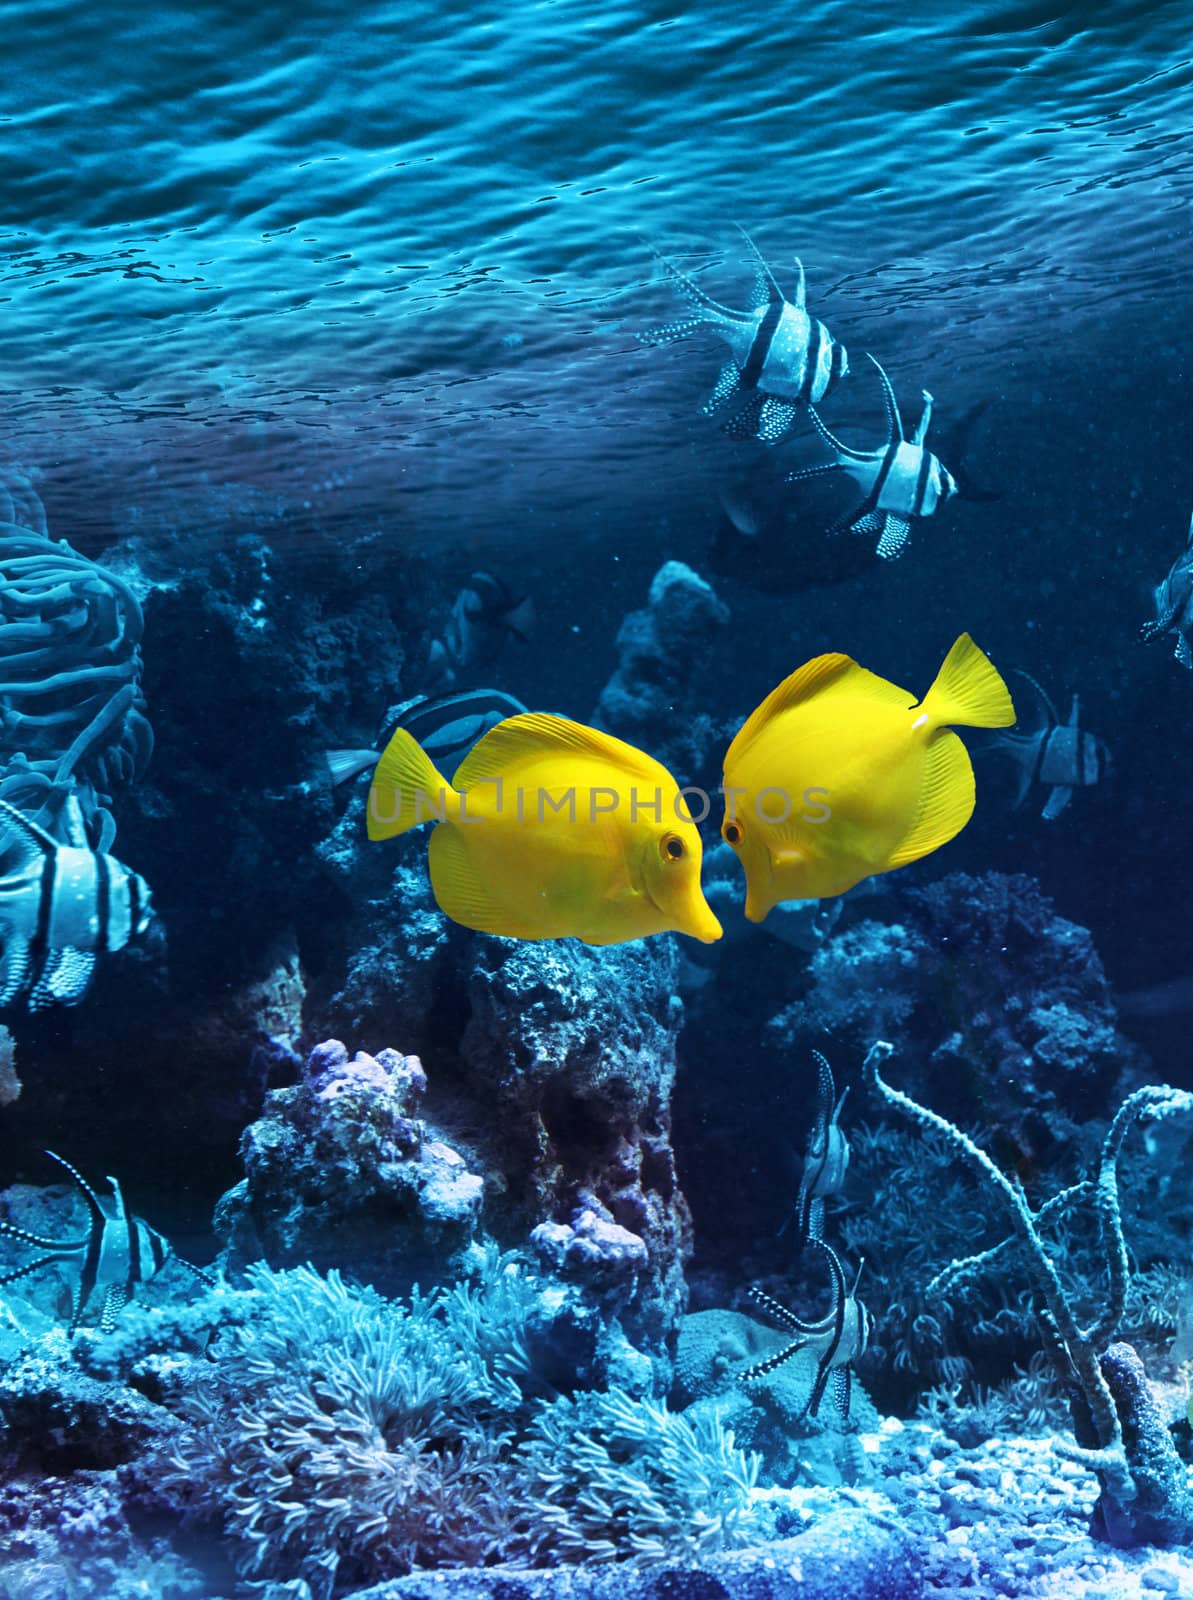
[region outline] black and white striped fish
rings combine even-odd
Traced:
[[[1174,656],[1182,666],[1193,669],[1193,649],[1190,644],[1193,633],[1193,518],[1191,520],[1185,548],[1176,559],[1167,575],[1154,591],[1155,619],[1142,625],[1139,636],[1145,641],[1151,641],[1168,632],[1175,636]]]
[[[52,1004],[77,1005],[87,993],[98,955],[123,948],[131,938],[145,932],[152,914],[150,890],[144,880],[110,855],[78,845],[62,844],[9,803],[0,799],[0,860],[7,864],[0,876],[0,1010],[23,997],[25,1008],[34,1011]]]
[[[0,1220],[0,1235],[46,1251],[38,1258],[0,1276],[1,1288],[56,1262],[76,1263],[80,1274],[74,1288],[69,1333],[72,1337],[83,1321],[93,1297],[101,1296],[99,1325],[104,1332],[111,1329],[120,1310],[131,1300],[138,1286],[156,1275],[169,1259],[175,1259],[210,1286],[214,1281],[209,1274],[176,1256],[168,1240],[143,1220],[129,1213],[117,1180],[107,1177],[113,1193],[101,1198],[69,1162],[48,1149],[45,1154],[65,1169],[83,1194],[89,1213],[88,1232],[75,1238],[56,1239],[29,1231]]]
[[[850,1156],[849,1143],[838,1122],[848,1089],[837,1099],[832,1071],[827,1059],[818,1051],[812,1051],[818,1074],[817,1108],[806,1148],[803,1172],[796,1210],[799,1237],[802,1242],[822,1239],[826,1198],[842,1190]]]
[[[869,1340],[870,1317],[856,1295],[861,1272],[860,1266],[852,1290],[847,1292],[842,1265],[835,1251],[822,1240],[815,1237],[807,1241],[822,1252],[828,1265],[832,1289],[832,1304],[827,1316],[808,1324],[759,1288],[750,1288],[750,1298],[780,1326],[796,1337],[778,1352],[740,1371],[738,1381],[749,1382],[770,1374],[805,1348],[815,1353],[818,1362],[806,1412],[814,1417],[831,1382],[833,1402],[843,1421],[849,1417],[852,1389],[852,1365],[864,1354]]]
[[[383,749],[398,726],[407,730],[440,770],[451,774],[479,739],[500,721],[527,712],[527,707],[514,697],[497,690],[482,689],[434,696],[417,696],[399,705],[383,731],[381,745]],[[333,786],[376,766],[381,751],[347,749],[328,752],[327,759]]]
[[[651,346],[672,343],[707,325],[715,329],[730,347],[731,359],[722,369],[704,411],[707,416],[734,406],[725,430],[735,437],[777,441],[791,428],[801,407],[820,403],[849,371],[846,349],[806,309],[806,281],[802,264],[797,257],[795,301],[787,301],[773,274],[744,229],[740,229],[754,261],[756,305],[750,311],[739,311],[714,301],[692,278],[661,256],[657,256],[669,278],[692,308],[690,315],[643,332],[638,338]]]
[[[842,471],[856,482],[865,499],[829,528],[828,533],[850,531],[878,536],[877,554],[887,560],[901,554],[915,520],[932,515],[957,489],[956,479],[924,443],[931,420],[932,395],[923,390],[924,409],[912,440],[906,440],[896,400],[886,372],[872,355],[881,380],[889,426],[888,442],[877,451],[855,451],[836,438],[811,407],[808,414],[822,440],[838,457],[833,463],[793,471],[786,476],[789,482],[803,481]]]
[[[1068,722],[1062,723],[1050,698],[1036,680],[1021,669],[1014,669],[1031,684],[1040,698],[1044,714],[1042,722],[1029,733],[1003,733],[988,747],[1006,753],[1020,767],[1020,781],[1014,804],[1016,808],[1022,805],[1033,787],[1040,786],[1050,790],[1041,817],[1050,821],[1059,817],[1069,805],[1075,789],[1096,785],[1110,769],[1109,747],[1100,739],[1081,728],[1079,720],[1079,697],[1074,694]]]

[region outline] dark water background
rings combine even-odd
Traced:
[[[1053,826],[1010,812],[1008,774],[980,767],[978,817],[940,865],[1037,872],[1064,912],[1091,925],[1120,988],[1193,972],[1187,902],[1190,675],[1135,639],[1156,583],[1183,542],[1193,491],[1189,460],[1190,224],[1193,53],[1187,4],[813,4],[785,5],[391,4],[150,8],[109,3],[0,6],[0,387],[3,458],[38,470],[52,530],[93,555],[119,535],[263,533],[293,557],[317,539],[393,541],[429,559],[447,594],[480,562],[534,593],[542,621],[533,647],[502,662],[501,687],[585,716],[614,663],[613,633],[664,557],[704,564],[725,474],[755,472],[763,447],[729,443],[698,415],[721,353],[714,338],[648,351],[632,335],[673,308],[645,242],[666,246],[730,300],[749,284],[732,220],[745,224],[785,277],[797,252],[807,265],[812,305],[855,353],[855,377],[831,421],[873,436],[882,414],[860,352],[882,358],[913,421],[923,386],[937,396],[935,435],[985,399],[972,465],[1002,499],[948,508],[897,563],[835,588],[768,596],[730,576],[718,583],[735,616],[705,664],[711,710],[743,713],[799,659],[841,648],[913,689],[925,687],[954,634],[968,627],[1001,665],[1025,665],[1061,700],[1080,689],[1088,725],[1112,744],[1117,776]]]

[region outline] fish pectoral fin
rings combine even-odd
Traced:
[[[0,1008],[10,1005],[24,989],[28,980],[30,964],[30,943],[28,939],[13,935],[7,938],[0,960]]]
[[[953,838],[969,821],[975,805],[975,783],[968,753],[959,737],[943,729],[930,739],[926,749],[926,768],[918,816],[910,831],[890,856],[888,866],[896,868],[922,858]]]
[[[1016,715],[1009,691],[994,665],[967,633],[962,633],[954,643],[922,703],[922,708],[933,726],[1009,727],[1016,721]]]
[[[877,555],[884,559],[892,559],[900,555],[910,535],[911,525],[910,520],[888,512],[883,518],[880,538],[876,550]]]
[[[759,420],[757,435],[763,442],[772,443],[784,437],[794,423],[798,415],[798,406],[773,396],[768,396],[763,405]]]
[[[1068,786],[1054,786],[1042,811],[1042,819],[1049,821],[1056,820],[1068,806],[1073,796],[1073,788]]]
[[[502,907],[488,891],[458,829],[448,825],[440,825],[432,832],[428,856],[429,873],[436,902],[445,915],[455,922],[478,931],[514,937],[525,936],[509,908]]]
[[[758,438],[765,397],[755,390],[740,408],[723,423],[723,430],[730,439],[741,441]]]
[[[740,382],[740,369],[735,362],[730,361],[723,366],[707,402],[702,407],[703,414],[711,416],[728,400],[737,393]]]
[[[53,1004],[72,1005],[80,1003],[87,993],[96,963],[95,955],[91,952],[67,946],[52,953],[30,995],[28,1005],[32,1012]]]

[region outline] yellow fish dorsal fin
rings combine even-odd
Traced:
[[[941,727],[957,725],[994,728],[1009,726],[1015,722],[1016,715],[1009,691],[994,665],[967,633],[963,633],[952,646],[922,704],[932,726]]]
[[[924,782],[916,819],[908,833],[892,853],[886,865],[888,869],[903,866],[928,854],[951,839],[964,828],[972,814],[975,802],[974,774],[967,750],[958,735],[942,730],[929,740],[925,752]]]
[[[369,791],[367,806],[367,830],[370,841],[390,838],[424,822],[453,818],[458,812],[457,796],[410,733],[398,727],[376,765]]]
[[[787,677],[757,707],[735,737],[726,756],[726,768],[734,756],[740,756],[778,714],[827,694],[846,694],[909,707],[915,702],[913,695],[862,667],[850,657],[842,653],[830,653],[813,658]]]
[[[656,784],[669,776],[664,768],[640,750],[611,735],[565,718],[543,713],[524,713],[504,720],[489,730],[469,753],[455,773],[455,785],[464,790],[482,780],[507,776],[529,760],[556,753],[563,760],[580,757],[597,759]]]

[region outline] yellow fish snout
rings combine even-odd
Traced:
[[[646,891],[654,904],[668,919],[674,930],[705,943],[713,943],[722,937],[723,928],[704,897],[701,881],[702,849],[698,832],[692,824],[684,824],[667,832],[647,846],[644,876]]]
[[[714,943],[722,937],[724,929],[701,893],[696,896],[689,915],[679,926],[677,930],[706,944]]]

